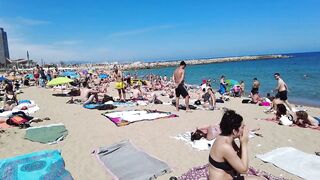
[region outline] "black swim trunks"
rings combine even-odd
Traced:
[[[277,92],[279,93],[275,96],[278,98],[280,98],[280,100],[284,101],[288,99],[287,96],[287,91],[285,90],[286,91]]]
[[[187,89],[185,85],[181,83],[182,84],[179,84],[177,88],[175,90],[176,97],[178,97],[182,96],[184,98],[188,96],[189,95]]]
[[[259,89],[257,88],[252,88],[251,92],[252,94],[253,95],[254,95],[259,93]]]

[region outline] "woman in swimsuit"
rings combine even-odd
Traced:
[[[211,149],[209,156],[209,179],[212,180],[216,179],[231,180],[245,180],[264,179],[259,177],[253,176],[243,176],[239,175],[247,173],[249,167],[248,156],[248,131],[243,122],[242,116],[238,114],[231,110],[227,110],[224,114],[220,123],[221,134],[217,137]],[[234,141],[236,138],[240,138],[240,149]]]
[[[318,120],[307,114],[307,112],[303,111],[291,112],[287,112],[287,110],[284,104],[278,104],[277,107],[276,119],[278,119],[283,115],[289,116],[288,117],[288,119],[292,121],[293,121],[293,123],[299,126],[305,127],[316,128],[320,125],[320,120]]]

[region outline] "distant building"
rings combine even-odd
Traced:
[[[4,32],[3,28],[0,28],[0,65],[3,66],[7,64],[7,60],[10,59],[9,52],[7,37],[7,35],[5,31]]]

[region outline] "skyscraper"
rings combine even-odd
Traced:
[[[8,43],[7,39],[7,35],[5,31],[4,32],[3,28],[0,28],[0,64],[2,65],[6,65],[6,61],[7,57],[8,59],[10,58],[9,53]]]

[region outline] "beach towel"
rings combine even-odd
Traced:
[[[187,172],[178,177],[178,180],[201,180],[199,179],[207,180],[209,177],[209,164],[206,164],[206,165],[195,167],[191,169]],[[252,167],[249,167],[249,169],[247,175],[257,176],[266,178],[268,180],[286,180],[285,178],[277,177],[267,172],[256,169]]]
[[[1,113],[0,114],[0,118],[8,118],[15,112],[21,111],[28,115],[32,114],[40,110],[40,109],[36,103],[35,105],[35,102],[31,100],[30,103],[26,101],[20,103],[11,110],[13,111],[5,111]]]
[[[71,175],[65,168],[65,164],[63,158],[58,150],[48,150],[44,151],[41,151],[5,159],[0,160],[0,180],[36,180],[40,179],[53,180],[71,180],[73,179]]]
[[[43,126],[35,127],[31,127],[27,129],[26,128],[26,133],[24,138],[36,142],[44,143],[49,144],[53,144],[58,142],[64,139],[68,134],[68,132],[66,128],[63,124],[59,123],[61,124],[54,124]]]
[[[267,153],[263,155],[257,155],[255,156],[265,162],[271,163],[280,168],[288,172],[308,180],[318,180],[320,177],[320,157],[313,154],[308,154],[291,147],[281,147],[283,148],[278,148]]]
[[[170,138],[175,138],[173,139],[184,141],[185,143],[186,144],[199,151],[207,150],[211,150],[210,149],[213,144],[215,140],[216,139],[214,139],[210,141],[204,138],[199,139],[201,140],[196,140],[192,142],[191,139],[191,132],[186,132],[184,133],[179,134],[176,136]],[[254,133],[250,132],[249,137],[250,138],[251,138],[255,137]]]
[[[111,104],[118,107],[132,107],[138,105],[135,103],[130,101],[124,102],[117,102],[109,101],[103,104]]]
[[[30,104],[31,104],[33,103],[29,100],[19,100],[18,103],[19,104],[25,103]]]
[[[126,140],[127,141],[121,141],[120,143],[114,144],[108,147],[103,147],[99,148],[93,152],[97,158],[100,162],[113,177],[114,179],[129,180],[145,180],[154,179],[166,173],[170,173],[171,169],[165,162],[161,161],[156,158],[151,156],[145,152],[135,147],[131,142]]]
[[[103,106],[103,104],[99,103],[89,103],[91,104],[87,104],[83,105],[84,108],[89,109],[97,109],[101,106]]]
[[[164,118],[179,117],[175,114],[173,114],[169,112],[165,112],[154,110],[125,110],[127,111],[122,111],[106,112],[101,115],[104,115],[105,116],[114,123],[118,126],[124,126],[129,124],[132,123],[140,121],[149,121]]]

